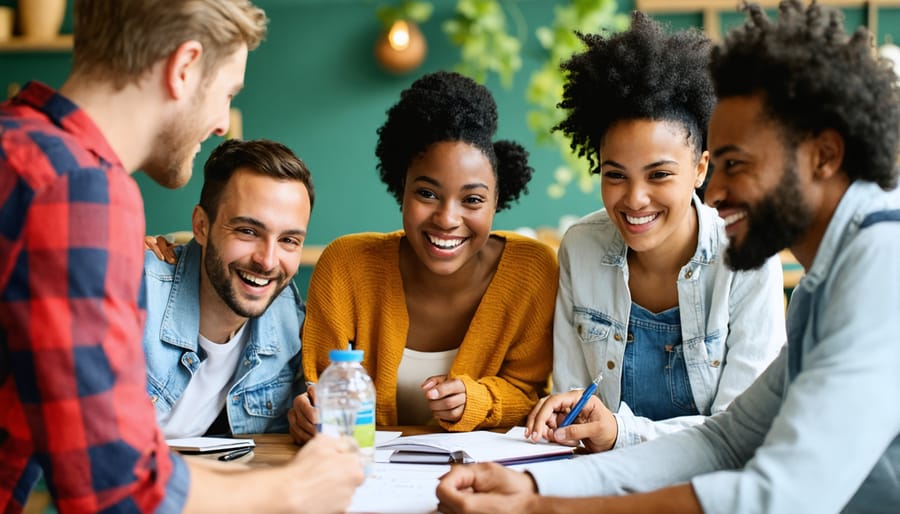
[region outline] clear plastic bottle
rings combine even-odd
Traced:
[[[349,435],[355,439],[359,448],[361,461],[368,471],[371,467],[374,456],[375,434],[374,412],[375,402],[375,389],[372,381],[361,364],[363,357],[363,350],[331,350],[329,356],[331,363],[323,372],[316,387],[315,400],[319,420],[318,431],[332,436]]]

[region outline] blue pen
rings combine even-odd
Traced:
[[[589,398],[593,395],[603,378],[602,374],[598,374],[594,380],[584,391],[578,402],[568,414],[558,428],[562,428],[572,424],[583,409]]]

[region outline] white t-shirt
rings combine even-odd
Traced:
[[[422,352],[405,348],[401,362],[398,369],[396,395],[398,415],[398,421],[400,425],[418,425],[427,424],[433,417],[428,405],[428,401],[421,386],[425,379],[431,376],[447,374],[459,350],[455,349],[439,352]]]
[[[202,436],[216,419],[223,408],[232,382],[235,371],[243,351],[246,341],[246,322],[230,340],[222,344],[215,343],[198,334],[199,345],[206,352],[206,357],[199,365],[183,394],[169,412],[159,416],[158,422],[166,438],[176,438]]]

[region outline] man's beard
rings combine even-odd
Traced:
[[[812,212],[803,202],[803,197],[799,187],[794,159],[790,158],[785,164],[781,180],[758,204],[748,209],[746,220],[747,230],[743,240],[739,245],[732,239],[726,253],[728,266],[735,270],[749,270],[761,267],[769,257],[790,246],[807,230],[812,218]]]
[[[249,306],[242,305],[233,286],[228,273],[228,267],[224,263],[214,243],[210,237],[207,241],[204,263],[208,279],[217,293],[226,305],[236,314],[245,318],[253,318],[261,316],[289,283],[282,274],[272,280],[277,283],[275,290],[262,308],[254,310]],[[251,262],[249,271],[261,275],[266,275],[265,270],[259,268],[256,264]]]
[[[191,178],[195,154],[199,139],[202,134],[202,128],[196,119],[199,115],[204,96],[198,94],[187,111],[176,116],[174,120],[170,121],[157,137],[154,150],[150,157],[143,167],[143,171],[155,181],[165,188],[174,189],[184,186]]]

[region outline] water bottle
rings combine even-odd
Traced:
[[[330,350],[329,357],[331,362],[321,375],[315,391],[315,401],[319,420],[318,432],[338,437],[346,435],[354,438],[359,448],[361,461],[368,472],[374,459],[375,432],[374,414],[375,402],[375,390],[372,381],[361,364],[363,357],[363,350]]]

